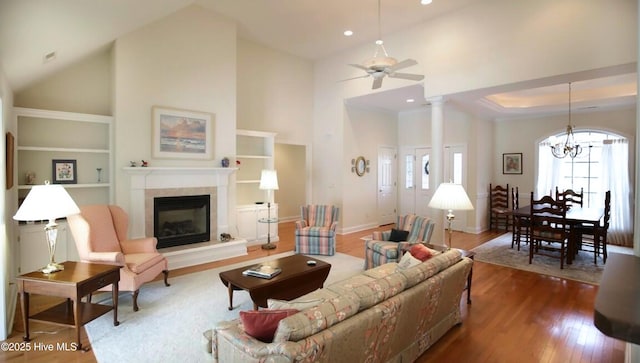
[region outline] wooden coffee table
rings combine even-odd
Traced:
[[[282,272],[270,279],[242,275],[242,272],[254,264],[223,272],[219,274],[221,280],[228,289],[229,297],[229,310],[233,310],[233,290],[248,290],[256,311],[259,307],[267,308],[267,299],[271,298],[276,299],[289,300],[299,297],[322,287],[329,273],[331,265],[313,257],[298,254],[261,263],[281,268]],[[308,260],[316,261],[316,265],[307,265]]]

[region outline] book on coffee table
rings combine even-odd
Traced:
[[[269,279],[281,273],[281,269],[278,267],[273,267],[269,265],[259,264],[251,267],[241,273],[246,276],[251,276]]]

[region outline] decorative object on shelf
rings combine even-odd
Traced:
[[[96,168],[97,172],[97,182],[100,183],[102,182],[101,177],[102,168]]]
[[[523,174],[522,167],[522,153],[503,153],[503,174]]]
[[[351,161],[352,165],[351,171],[356,173],[358,176],[362,176],[367,172],[370,170],[368,166],[369,164],[369,160],[365,160],[365,159],[362,155]]]
[[[448,214],[446,216],[448,222],[449,242],[448,248],[452,248],[452,223],[455,217],[452,210],[472,210],[473,206],[466,192],[461,184],[447,183],[441,183],[438,187],[431,200],[428,205],[431,208],[446,210],[448,210]]]
[[[141,167],[148,167],[148,161],[142,160],[141,161]]]
[[[15,139],[11,132],[6,132],[5,148],[6,146],[5,155],[6,158],[5,163],[6,189],[8,190],[13,187],[14,171],[14,161]]]
[[[267,244],[262,244],[262,249],[266,249],[268,250],[277,248],[274,244],[271,244],[270,235],[270,225],[272,221],[270,216],[271,198],[271,194],[273,190],[279,190],[277,175],[276,170],[263,169],[261,173],[261,178],[260,182],[259,189],[263,190],[267,190],[267,209],[268,213],[267,220]]]
[[[130,161],[130,167],[137,167],[137,163],[134,161]]]
[[[77,184],[77,173],[76,160],[67,160],[54,159],[52,162],[52,174],[53,184]]]
[[[240,160],[236,160],[236,167],[240,167],[241,163],[241,161]]]
[[[230,241],[234,239],[230,234],[226,233],[221,233],[220,236],[220,241],[225,242],[226,242]]]
[[[44,185],[37,185],[32,188],[16,213],[13,217],[14,220],[23,221],[34,221],[49,220],[44,229],[49,253],[49,263],[41,271],[46,274],[48,274],[62,270],[63,266],[55,262],[54,258],[57,240],[57,225],[54,221],[58,218],[63,218],[80,212],[78,207],[71,197],[61,185],[53,185],[46,181]]]
[[[30,171],[25,173],[25,184],[28,185],[34,185],[35,183],[36,177],[36,173],[32,171]]]
[[[571,83],[568,84],[569,89],[568,96],[569,94],[568,119],[568,123],[566,131],[566,137],[564,143],[560,142],[555,143],[555,137],[550,138],[551,147],[551,151],[554,157],[559,158],[563,158],[569,155],[572,159],[581,154],[582,148],[575,140],[573,132],[573,127],[571,123]]]
[[[224,157],[221,161],[221,166],[225,168],[229,167],[230,161],[228,157]]]
[[[175,109],[152,106],[153,138],[153,157],[160,158],[207,159],[212,159],[213,153],[213,144],[214,118],[212,114],[203,112]]]

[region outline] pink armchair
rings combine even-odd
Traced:
[[[133,310],[138,311],[137,297],[141,285],[156,278],[162,271],[164,275],[164,282],[166,286],[170,286],[168,282],[168,263],[165,257],[156,250],[157,239],[153,237],[140,238],[131,240],[127,238],[128,223],[128,217],[125,211],[116,205],[91,205],[80,207],[80,214],[69,216],[67,219],[82,262],[109,264],[121,266],[119,287],[119,291],[131,291],[133,298]],[[110,284],[106,289],[111,290]]]

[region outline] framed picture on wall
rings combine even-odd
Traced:
[[[76,160],[65,160],[54,159],[52,162],[52,184],[77,184],[77,173]]]
[[[155,105],[152,109],[152,149],[152,155],[156,158],[208,159],[212,159],[213,153],[214,118],[212,114],[201,112],[159,107]]]
[[[503,174],[522,174],[522,153],[503,153]]]

